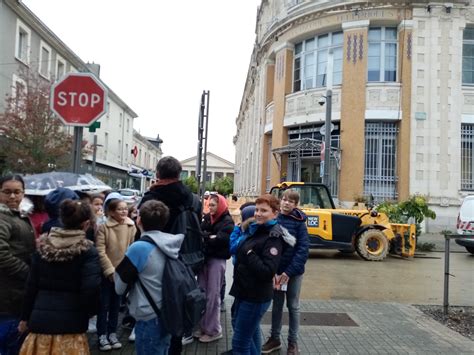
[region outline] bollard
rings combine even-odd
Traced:
[[[443,311],[444,315],[448,315],[449,299],[449,265],[450,259],[449,261],[450,253],[450,236],[446,234],[444,234],[445,240],[445,259],[444,280],[444,288],[443,307]]]

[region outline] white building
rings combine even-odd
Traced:
[[[231,162],[210,152],[207,152],[206,181],[212,183],[220,178],[226,177],[234,178],[234,164]],[[196,167],[197,157],[195,156],[181,161],[182,169],[181,179],[184,179],[190,176],[196,176]]]
[[[474,193],[474,7],[472,1],[432,1],[426,0],[392,1],[262,0],[257,14],[256,38],[237,122],[235,192],[245,195],[259,195],[281,180],[320,182],[323,171],[330,171],[330,192],[349,207],[357,196],[373,196],[378,200],[405,200],[409,195],[420,194],[427,196],[431,207],[437,214],[437,221],[429,221],[428,230],[452,229],[455,225],[456,214],[463,196]],[[332,117],[331,152],[323,167],[321,156],[322,128],[326,118],[326,105],[320,106],[320,98],[327,95],[327,82],[332,78]],[[329,59],[333,58],[332,73],[326,73]]]

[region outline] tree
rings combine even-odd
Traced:
[[[234,183],[232,178],[227,176],[224,176],[226,177],[216,179],[213,185],[213,190],[217,191],[218,193],[222,195],[227,196],[233,193],[233,185]]]
[[[72,137],[65,131],[62,123],[50,110],[49,100],[51,83],[39,76],[34,69],[20,71],[19,76],[21,80],[14,84],[12,94],[7,94],[5,101],[5,112],[0,113],[0,135],[4,136],[0,143],[1,150],[7,153],[5,157],[5,170],[23,173],[39,173],[49,171],[53,167],[59,170],[69,167],[71,159],[72,143]]]
[[[193,193],[197,193],[198,189],[198,186],[196,178],[194,176],[190,176],[183,180],[183,184],[189,187],[190,189]]]

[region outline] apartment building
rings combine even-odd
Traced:
[[[387,1],[263,0],[258,10],[256,24],[256,41],[250,62],[241,105],[237,120],[235,190],[239,194],[256,196],[282,180],[322,182],[321,146],[326,132],[324,124],[328,117],[326,100],[328,92],[332,94],[330,156],[325,158],[325,168],[329,173],[329,188],[343,206],[350,206],[358,196],[373,196],[376,201],[405,199],[412,194],[426,195],[437,216],[436,221],[428,221],[427,230],[452,229],[460,202],[465,195],[474,193],[474,9],[472,1]]]

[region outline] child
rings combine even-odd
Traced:
[[[149,200],[140,207],[137,223],[143,235],[152,238],[157,245],[144,241],[137,241],[129,247],[123,260],[116,268],[115,279],[115,290],[120,294],[125,293],[129,286],[133,286],[128,297],[130,314],[137,320],[135,328],[136,336],[136,349],[137,355],[143,355],[147,354],[162,355],[168,354],[171,336],[165,330],[143,292],[138,282],[138,278],[149,292],[158,307],[161,308],[162,288],[167,286],[162,284],[162,278],[166,257],[177,258],[184,236],[183,234],[174,235],[161,232],[169,219],[169,210],[161,201]]]
[[[105,223],[105,217],[103,209],[104,199],[102,195],[98,194],[99,195],[93,195],[91,199],[91,202],[92,208],[96,218],[96,224],[99,225]]]
[[[89,353],[88,340],[86,334],[89,317],[96,313],[98,304],[93,301],[99,297],[100,274],[101,272],[98,254],[92,242],[86,239],[85,232],[89,225],[92,214],[89,204],[68,199],[60,205],[60,216],[63,228],[52,228],[49,234],[40,238],[38,251],[34,254],[26,287],[26,291],[20,323],[18,329],[21,333],[30,330],[21,350],[21,355],[38,354],[39,348],[43,354],[84,354]]]
[[[99,339],[99,350],[104,351],[115,349],[120,349],[122,346],[117,337],[116,333],[120,303],[120,297],[115,293],[114,286],[114,278],[115,268],[124,257],[126,249],[134,240],[136,229],[134,222],[128,216],[128,208],[125,201],[118,199],[113,199],[108,202],[106,210],[107,220],[104,224],[100,225],[96,240],[96,246],[99,253],[103,274],[101,288],[100,303],[100,307],[97,319],[97,332]]]

